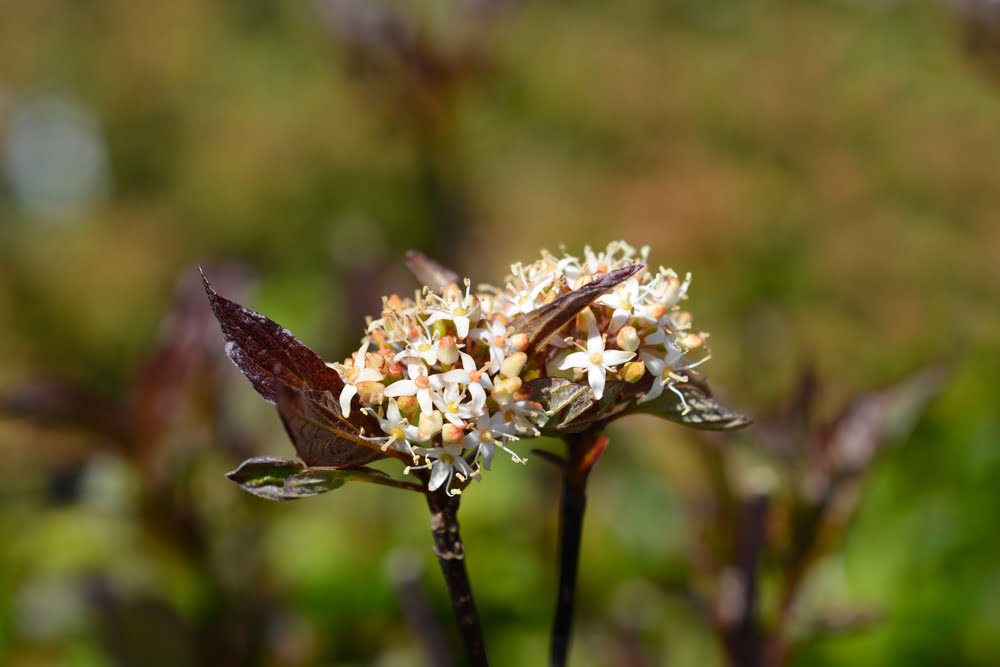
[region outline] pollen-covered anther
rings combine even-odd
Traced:
[[[616,334],[616,342],[619,348],[628,352],[633,352],[637,350],[641,342],[638,334],[635,328],[631,326],[625,326]]]
[[[519,376],[527,361],[527,355],[523,352],[517,352],[507,357],[501,364],[500,369],[500,374],[506,378],[511,378]]]

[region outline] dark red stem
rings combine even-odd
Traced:
[[[431,527],[435,552],[447,585],[469,663],[473,667],[488,667],[482,630],[465,565],[465,554],[457,519],[460,496],[449,497],[442,491],[425,494],[431,514]]]
[[[565,667],[571,640],[583,522],[586,505],[586,484],[590,471],[600,457],[607,443],[607,438],[596,431],[589,431],[585,433],[564,437],[568,450],[568,459],[563,478],[563,488],[560,509],[558,558],[559,562],[559,581],[555,614],[552,631],[549,667]]]

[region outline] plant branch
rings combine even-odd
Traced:
[[[603,453],[608,441],[607,437],[595,430],[564,437],[568,451],[568,461],[564,469],[562,498],[560,508],[558,557],[559,563],[559,582],[555,615],[553,624],[550,655],[550,667],[565,667],[567,660],[571,637],[584,514],[586,505],[586,483],[591,470]]]
[[[755,495],[744,500],[735,547],[735,572],[739,586],[739,593],[736,597],[737,608],[724,631],[724,641],[730,664],[734,667],[762,667],[763,636],[761,632],[759,614],[759,561],[766,542],[767,522],[769,511],[769,498],[765,495]]]
[[[431,527],[435,552],[445,579],[469,662],[472,667],[488,667],[482,630],[465,565],[465,554],[457,519],[460,496],[448,496],[444,491],[428,492],[426,496],[431,515]]]

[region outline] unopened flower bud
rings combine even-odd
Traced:
[[[493,396],[500,399],[512,397],[520,388],[522,384],[521,378],[515,376],[501,381],[495,384],[493,388]]]
[[[629,352],[633,352],[638,349],[641,341],[635,328],[631,326],[626,326],[619,330],[616,336],[616,343],[620,349]]]
[[[518,333],[508,337],[508,341],[515,350],[523,352],[527,349],[529,342],[528,334]]]
[[[450,335],[445,335],[440,340],[438,344],[438,359],[442,364],[451,365],[457,362],[459,358],[459,351],[454,337]]]
[[[590,307],[586,307],[577,314],[576,320],[576,324],[579,331],[588,332],[590,328],[596,326],[596,318]]]
[[[672,319],[676,323],[677,327],[682,329],[690,326],[692,321],[692,317],[690,313],[686,311],[682,311],[675,314]]]
[[[379,382],[373,381],[371,382],[362,382],[357,385],[358,391],[358,395],[361,401],[376,405],[382,405],[384,398],[383,393],[385,389],[385,385]]]
[[[702,336],[692,333],[687,333],[679,341],[682,347],[688,350],[693,350],[704,344],[704,340]]]
[[[513,378],[519,376],[527,360],[527,355],[523,352],[517,352],[507,357],[501,364],[500,369],[500,374],[506,378]]]
[[[460,427],[450,422],[443,425],[441,429],[442,439],[444,445],[456,443],[462,440],[465,434],[464,430]]]
[[[363,364],[370,368],[376,369],[380,368],[385,358],[383,355],[377,352],[370,352],[365,355],[365,363]]]
[[[633,384],[639,381],[645,375],[645,363],[641,360],[637,360],[626,363],[622,368],[620,372],[620,375],[623,380],[628,383]]]
[[[673,305],[676,301],[679,295],[681,284],[681,282],[678,277],[672,276],[667,280],[663,296],[664,301],[669,305]]]
[[[415,414],[419,408],[417,397],[409,394],[408,396],[401,396],[396,398],[397,406],[399,409],[402,416],[409,418]]]
[[[435,410],[429,413],[421,413],[418,426],[418,437],[422,440],[428,440],[441,431],[443,427],[443,416],[439,411]]]

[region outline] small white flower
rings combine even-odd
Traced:
[[[398,450],[413,455],[411,443],[419,441],[417,427],[411,424],[401,413],[395,400],[389,400],[385,417],[378,419],[381,429],[390,437],[381,447],[386,450],[390,445]]]
[[[432,366],[438,362],[439,341],[434,340],[434,339],[428,330],[424,329],[418,333],[416,337],[407,341],[406,348],[395,355],[394,360],[398,362],[407,358],[412,363],[419,359],[428,366]]]
[[[581,351],[569,354],[559,366],[560,370],[576,369],[587,371],[589,384],[595,397],[599,399],[603,396],[607,371],[614,371],[613,367],[622,364],[634,357],[636,353],[617,350],[605,350],[605,338],[601,335],[597,328],[592,326],[589,333],[586,351]]]
[[[432,396],[434,404],[445,418],[454,425],[464,427],[467,420],[476,417],[485,408],[485,393],[481,403],[477,404],[476,399],[466,402],[462,402],[465,393],[461,383],[450,383],[443,392],[435,392]]]
[[[461,492],[455,492],[450,488],[452,479],[457,473],[463,480],[472,477],[475,473],[462,454],[463,447],[459,442],[442,446],[429,448],[416,448],[418,454],[424,457],[426,461],[424,465],[407,468],[406,473],[410,470],[430,468],[431,472],[428,484],[428,490],[433,491],[444,486],[448,495],[455,495]]]
[[[519,434],[537,436],[540,432],[538,426],[543,425],[548,417],[541,405],[529,400],[517,400],[508,395],[493,393],[492,396],[498,405],[499,411],[505,421],[512,424]]]
[[[433,411],[433,405],[431,387],[431,381],[428,375],[428,368],[421,363],[407,365],[407,372],[409,379],[401,379],[387,386],[383,393],[386,397],[415,396],[422,412],[427,413]]]
[[[515,285],[513,281],[507,283],[507,299],[511,307],[507,310],[509,315],[529,312],[538,307],[541,294],[554,283],[556,276],[551,272],[547,272],[539,276],[532,271],[535,265],[530,266],[527,272],[523,265],[519,263],[511,266],[512,276],[519,284]]]
[[[609,327],[609,332],[614,332],[621,328],[633,316],[636,309],[642,306],[640,288],[638,280],[633,277],[609,293],[604,295],[597,302],[614,308]]]
[[[683,360],[683,351],[674,345],[667,343],[664,357],[648,352],[643,352],[639,355],[645,364],[647,371],[655,378],[649,391],[636,402],[641,403],[653,400],[660,396],[665,386],[675,380],[684,378],[675,374],[675,365]]]
[[[491,373],[496,373],[507,354],[508,348],[507,332],[508,328],[499,317],[489,324],[489,329],[482,328],[476,329],[472,332],[475,337],[488,345],[490,353],[490,364],[489,369]]]
[[[345,384],[339,398],[342,415],[346,418],[350,416],[352,399],[358,392],[358,384],[366,382],[377,382],[383,380],[383,375],[376,369],[367,366],[367,350],[369,346],[369,341],[365,340],[359,350],[355,353],[353,363],[349,366],[342,364],[337,364],[333,366],[340,374]]]
[[[523,460],[505,446],[504,439],[516,439],[516,425],[512,422],[508,422],[502,413],[495,413],[491,415],[485,414],[479,416],[473,429],[466,435],[461,444],[467,449],[476,448],[477,456],[482,456],[483,466],[486,470],[489,470],[497,447],[509,452],[515,462],[523,462]]]
[[[439,321],[452,321],[455,325],[458,338],[463,339],[468,336],[470,325],[474,317],[478,319],[480,312],[480,304],[476,296],[471,294],[471,283],[467,278],[465,282],[466,288],[464,297],[459,289],[446,290],[444,296],[431,293],[428,297],[438,304],[427,307],[431,315],[424,323],[429,326]]]
[[[467,386],[477,413],[485,407],[487,389],[492,390],[493,384],[489,374],[485,372],[486,366],[478,370],[474,360],[469,354],[461,353],[462,368],[451,370],[442,374],[435,375],[431,379],[432,385],[443,387],[447,383],[460,383]]]

